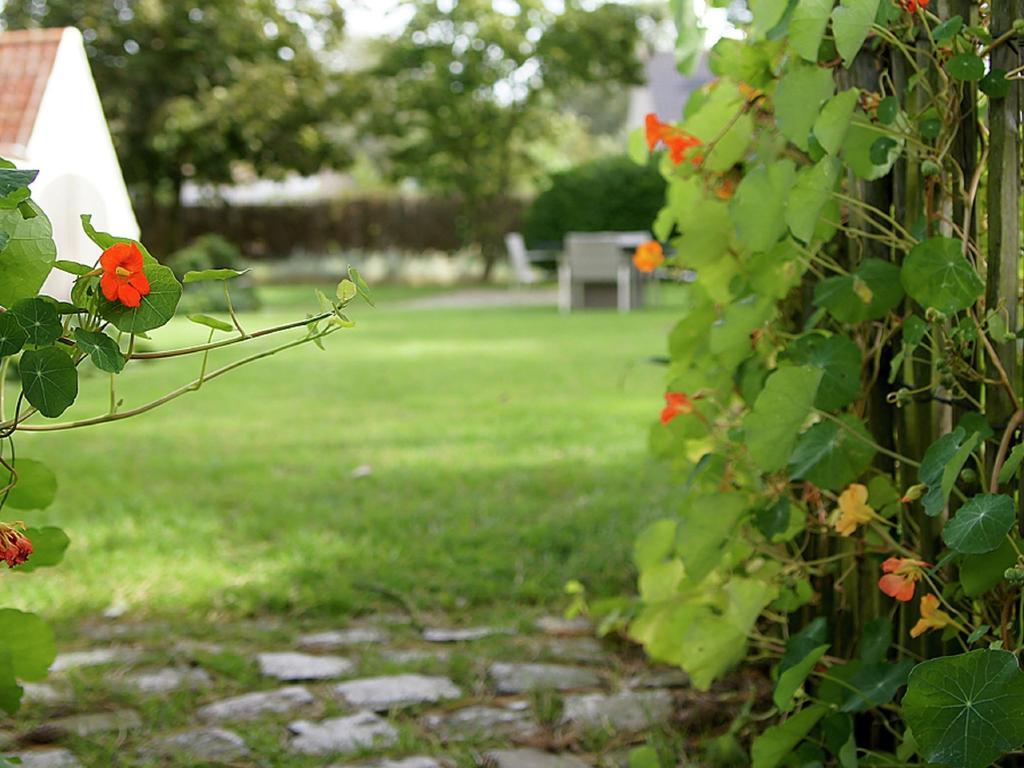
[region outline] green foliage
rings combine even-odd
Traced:
[[[653,165],[638,165],[625,157],[611,157],[590,162],[553,176],[549,187],[538,195],[525,214],[523,232],[531,247],[562,242],[567,232],[640,231],[648,229],[663,204],[666,187],[664,180]]]
[[[179,306],[179,312],[193,313],[228,312],[228,304],[221,281],[230,280],[230,297],[233,308],[238,311],[247,311],[259,308],[258,294],[246,268],[241,250],[233,243],[219,235],[212,233],[200,236],[183,248],[171,254],[165,259],[165,263],[185,286]]]

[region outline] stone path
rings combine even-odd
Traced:
[[[349,626],[293,628],[270,622],[219,626],[198,637],[176,627],[109,622],[89,626],[78,634],[90,644],[60,654],[48,680],[27,686],[22,710],[16,719],[0,719],[0,756],[20,756],[23,768],[106,768],[110,766],[279,766],[299,768],[450,768],[475,764],[484,768],[584,768],[588,766],[621,766],[630,746],[642,742],[647,731],[672,727],[688,691],[679,672],[647,668],[635,652],[596,641],[587,623],[543,616],[527,633],[497,626],[415,628],[401,617],[381,616]]]

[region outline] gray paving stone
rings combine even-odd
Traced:
[[[248,756],[251,752],[244,740],[237,734],[231,731],[214,727],[205,727],[157,738],[140,751],[145,758],[162,757],[182,757],[198,761],[236,761]]]
[[[333,689],[334,694],[351,706],[377,711],[386,711],[391,709],[460,698],[463,693],[449,678],[414,674],[397,675],[358,679],[338,684]]]
[[[51,743],[71,736],[86,737],[101,733],[114,732],[124,732],[141,727],[142,721],[138,713],[132,710],[120,710],[112,712],[80,714],[49,720],[30,730],[24,737],[25,741],[32,743]]]
[[[126,677],[123,682],[125,686],[144,694],[163,694],[181,690],[198,690],[209,686],[212,682],[210,675],[204,670],[198,668],[178,667],[167,668],[139,673]]]
[[[69,703],[72,699],[70,692],[45,683],[21,683],[24,692],[22,702],[50,706],[55,706]]]
[[[247,720],[256,719],[264,715],[288,713],[313,704],[316,700],[304,686],[290,686],[270,691],[249,693],[217,701],[200,708],[196,715],[205,722],[217,722],[231,720]]]
[[[503,695],[523,693],[536,690],[576,690],[594,688],[601,686],[601,678],[591,670],[572,666],[553,664],[508,663],[495,663],[488,669],[488,674],[498,693]]]
[[[428,715],[424,720],[424,726],[442,735],[446,740],[454,741],[495,734],[506,736],[526,736],[540,730],[540,725],[532,716],[528,708],[475,705],[449,713]]]
[[[673,696],[668,691],[654,690],[650,691],[624,691],[609,695],[600,694],[567,695],[563,702],[562,724],[581,726],[592,729],[605,729],[624,732],[638,732],[666,722],[671,718],[674,708]]]
[[[526,749],[498,750],[491,751],[485,754],[486,761],[497,768],[589,768],[588,764],[574,756],[565,754],[556,754],[534,749]]]
[[[383,760],[360,764],[338,765],[329,766],[329,768],[441,768],[441,763],[437,760],[428,756],[414,756],[395,760]]]
[[[609,655],[599,641],[589,637],[559,637],[548,642],[544,648],[551,657],[561,660],[590,664],[602,664],[609,661]]]
[[[398,739],[398,730],[384,719],[369,711],[362,711],[350,716],[326,719],[318,723],[304,720],[291,723],[288,728],[294,736],[289,745],[292,751],[308,755],[346,754],[374,747],[384,747],[393,745]]]
[[[429,628],[424,630],[423,637],[427,642],[442,643],[451,643],[475,641],[499,634],[511,634],[510,630],[491,627],[479,627],[475,628]]]
[[[399,664],[406,664],[439,661],[443,662],[450,658],[450,653],[446,650],[439,649],[433,650],[411,649],[395,649],[381,651],[381,656],[387,660]]]
[[[72,752],[66,749],[45,749],[17,753],[11,756],[20,758],[22,762],[20,768],[82,768],[81,764]]]
[[[570,619],[554,616],[545,616],[537,620],[536,627],[546,634],[558,636],[581,636],[592,635],[594,631],[594,625],[584,617],[577,617]]]
[[[351,673],[354,668],[353,662],[348,659],[337,656],[322,656],[291,652],[275,652],[271,653],[261,653],[256,658],[262,675],[286,682],[314,680],[326,680],[341,677]]]
[[[390,636],[386,631],[378,627],[371,627],[353,627],[348,629],[328,631],[303,635],[299,638],[298,643],[299,647],[321,650],[327,650],[358,645],[376,644],[387,642]]]
[[[59,654],[51,666],[50,671],[54,673],[63,672],[74,669],[112,664],[129,664],[137,662],[142,656],[142,652],[136,648],[105,648]]]

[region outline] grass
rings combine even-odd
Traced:
[[[347,616],[376,610],[396,595],[421,610],[444,610],[456,617],[515,617],[520,610],[564,605],[563,583],[577,577],[598,594],[629,588],[631,538],[649,520],[666,513],[672,500],[661,469],[647,458],[645,437],[663,386],[663,370],[645,364],[646,356],[660,352],[675,316],[671,309],[654,309],[625,316],[603,312],[558,316],[553,309],[403,310],[400,300],[422,292],[383,290],[379,308],[354,311],[359,327],[331,337],[326,353],[309,346],[270,358],[138,419],[75,431],[19,435],[19,455],[45,461],[63,481],[55,505],[43,513],[19,513],[31,525],[60,524],[74,541],[60,568],[0,578],[0,604],[37,610],[53,619],[74,620],[120,602],[134,616],[181,616],[196,620],[257,615]],[[131,406],[195,377],[200,360],[189,358],[133,366],[119,380],[118,394]],[[316,307],[309,290],[264,289],[264,312],[242,318],[252,329],[293,319]],[[70,418],[104,413],[109,398],[105,376],[89,376]],[[183,320],[153,336],[160,347],[201,341],[205,332]],[[234,358],[238,351],[223,351],[211,357],[211,366]],[[356,480],[352,471],[365,464],[373,473]]]

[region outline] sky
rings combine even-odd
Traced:
[[[342,4],[345,10],[347,30],[358,36],[374,37],[398,31],[408,17],[407,13],[411,5],[398,0],[343,0]],[[726,19],[726,11],[722,9],[707,9],[703,0],[695,0],[695,8],[704,21],[704,25],[707,30],[707,44],[711,45],[723,36],[729,35],[731,28]]]

